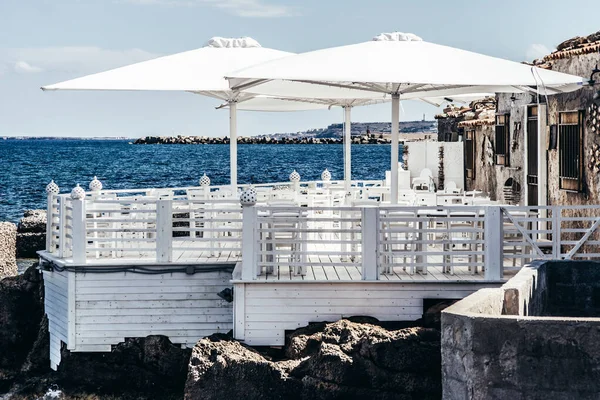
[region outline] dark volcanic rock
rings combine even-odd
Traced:
[[[445,309],[458,301],[459,300],[444,300],[446,301],[441,301],[431,306],[424,312],[422,320],[422,326],[429,328],[434,328],[441,331],[441,312]]]
[[[16,250],[17,258],[37,258],[37,251],[44,250],[46,245],[46,233],[17,233],[17,243]]]
[[[18,226],[18,233],[25,233],[29,232],[34,233],[45,233],[47,220],[47,214],[45,210],[28,210],[23,213],[25,215],[20,220]]]
[[[192,353],[186,387],[186,399],[217,399],[224,398],[269,399],[437,399],[441,397],[441,375],[440,332],[434,329],[412,328],[390,331],[375,325],[355,323],[345,320],[334,323],[313,325],[291,336],[286,353],[292,360],[273,362],[254,350],[221,336],[213,336],[199,341]]]
[[[276,363],[269,361],[256,351],[239,343],[224,335],[213,335],[199,341],[193,349],[189,365],[189,370],[185,393],[185,399],[246,399],[250,400],[267,399],[298,399],[301,388],[301,381],[289,378],[289,372],[300,361],[292,361]]]
[[[49,328],[47,316],[45,314],[42,318],[37,335],[37,337],[32,346],[21,368],[21,373],[31,376],[31,375],[47,373],[50,369],[50,345]]]
[[[0,281],[0,393],[8,388],[19,374],[38,335],[43,314],[43,283],[40,275],[35,265],[19,276],[6,278]]]
[[[191,350],[185,349],[171,343],[167,337],[161,336],[149,336],[145,338],[129,339],[118,345],[109,353],[85,353],[69,352],[66,348],[62,350],[57,382],[60,387],[71,393],[89,393],[142,398],[162,399],[181,398],[187,374],[187,368]]]
[[[17,231],[16,250],[17,258],[36,258],[37,256],[36,252],[45,249],[46,241],[46,226],[47,220],[46,211],[42,210],[26,210],[19,223]]]

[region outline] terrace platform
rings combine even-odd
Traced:
[[[60,349],[63,345],[72,351],[108,351],[126,338],[160,334],[168,336],[172,342],[191,347],[203,336],[233,329],[235,338],[251,345],[283,346],[286,331],[312,323],[354,316],[371,316],[383,321],[409,321],[421,318],[426,299],[460,299],[482,288],[498,287],[532,259],[565,259],[597,257],[600,253],[600,206],[546,207],[514,207],[470,200],[463,196],[431,193],[413,196],[413,204],[393,205],[385,202],[387,188],[380,182],[360,182],[353,191],[364,197],[349,201],[337,185],[315,181],[302,186],[295,184],[273,184],[254,193],[265,201],[241,203],[226,187],[128,191],[96,191],[77,196],[49,194],[48,250],[40,252],[46,293],[45,307],[50,323],[52,368],[60,364]],[[233,303],[226,293],[233,285]]]

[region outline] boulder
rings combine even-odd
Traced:
[[[17,228],[15,224],[8,222],[0,222],[0,279],[11,276],[17,275],[16,252],[16,246]]]
[[[441,399],[441,363],[439,330],[424,328],[409,328],[391,331],[375,325],[342,320],[331,324],[316,324],[297,331],[290,336],[285,350],[286,360],[276,361],[223,335],[216,335],[200,340],[192,351],[185,393],[185,399],[210,399],[233,398],[256,399],[332,399],[336,398],[353,399]]]
[[[30,232],[37,233],[46,233],[47,216],[47,212],[44,210],[28,210],[24,212],[24,216],[20,220],[18,226],[18,233],[26,233]]]
[[[422,324],[424,327],[433,328],[441,330],[441,312],[445,309],[458,301],[459,300],[445,300],[437,303],[431,306],[424,312],[422,320]]]
[[[22,275],[6,278],[0,281],[0,393],[9,388],[18,376],[38,336],[43,315],[43,281],[36,265],[30,268]]]
[[[46,245],[46,233],[17,233],[17,239],[16,254],[18,258],[37,258],[37,251],[44,250]]]
[[[185,399],[245,399],[249,400],[270,399],[297,399],[302,387],[300,380],[290,378],[289,373],[298,362],[273,362],[268,360],[256,351],[239,343],[224,335],[215,334],[199,341],[192,351],[189,366],[188,376],[185,388]]]
[[[37,258],[37,251],[44,250],[46,245],[46,228],[47,218],[45,210],[26,210],[18,225],[16,245],[16,254],[17,258]]]
[[[61,353],[61,360],[56,381],[60,388],[69,393],[92,393],[96,395],[115,396],[119,398],[177,399],[181,398],[187,374],[187,368],[191,351],[171,343],[166,336],[149,336],[145,338],[126,339],[124,343],[119,344],[109,353],[83,353],[73,352],[63,349]]]

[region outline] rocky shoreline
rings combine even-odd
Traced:
[[[199,144],[229,144],[230,140],[228,137],[187,136],[180,136],[165,137],[151,136],[140,138],[131,143],[136,144],[141,144],[145,145],[154,144],[178,144],[182,145]],[[303,137],[286,137],[282,138],[256,137],[238,137],[238,144],[343,144],[343,138],[325,138]],[[391,141],[388,135],[379,135],[371,134],[369,135],[355,136],[351,139],[353,144],[390,144]]]

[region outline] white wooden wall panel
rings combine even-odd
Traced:
[[[233,324],[232,305],[218,297],[217,293],[230,285],[231,274],[223,272],[190,274],[180,273],[153,275],[145,275],[130,273],[96,274],[77,274],[76,306],[75,351],[109,351],[111,347],[130,337],[144,337],[150,335],[165,335],[174,343],[192,347],[200,338],[219,332],[225,333],[232,329]]]
[[[242,300],[237,296],[244,295],[243,317],[236,315],[235,338],[241,340],[250,345],[265,345],[280,346],[285,344],[285,330],[293,330],[307,325],[312,322],[335,321],[345,317],[358,316],[370,316],[382,321],[409,321],[421,318],[423,313],[423,299],[460,299],[485,286],[483,283],[473,284],[370,283],[366,282],[346,283],[246,283],[235,283],[236,302]]]
[[[60,353],[61,347],[61,342],[68,343],[68,277],[66,272],[55,272],[43,271],[45,296],[44,295],[45,311],[49,322],[50,344],[50,356],[51,368],[55,370],[60,363],[61,359]]]

